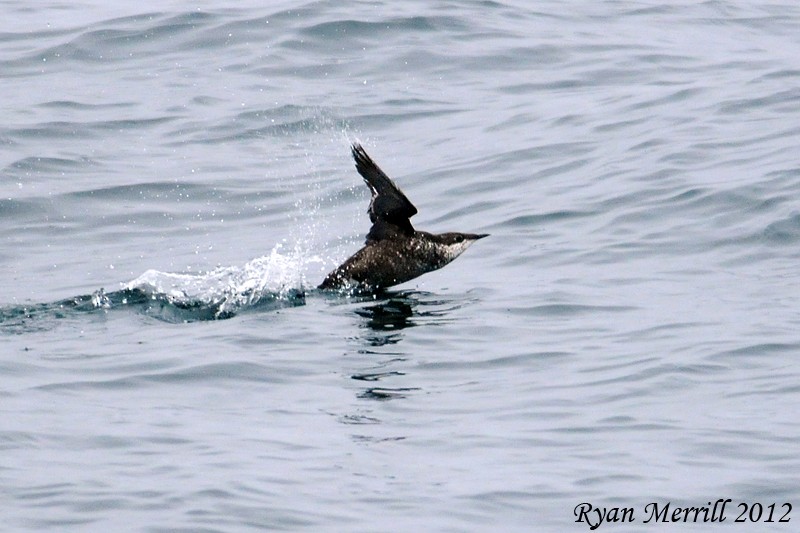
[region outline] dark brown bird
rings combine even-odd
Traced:
[[[455,259],[477,240],[489,234],[446,233],[434,234],[415,230],[410,222],[410,218],[417,213],[417,209],[390,178],[379,168],[358,143],[354,143],[351,148],[357,170],[370,188],[372,196],[368,211],[372,224],[363,247],[328,275],[319,286],[320,289],[338,289],[377,290],[406,282],[428,272],[441,268]]]

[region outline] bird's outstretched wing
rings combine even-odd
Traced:
[[[397,186],[372,160],[360,144],[354,143],[351,148],[357,170],[371,190],[372,196],[368,211],[370,219],[373,224],[367,237],[367,242],[377,241],[399,235],[413,235],[414,229],[409,220],[418,211]]]

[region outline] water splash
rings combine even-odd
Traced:
[[[305,301],[305,269],[309,264],[323,261],[320,257],[307,254],[298,246],[286,254],[282,253],[283,245],[275,246],[269,255],[254,259],[242,266],[221,267],[206,273],[196,274],[173,273],[150,270],[124,285],[122,290],[107,292],[102,288],[89,295],[82,295],[54,302],[0,307],[0,332],[16,334],[52,329],[62,320],[90,313],[106,313],[122,309],[136,310],[154,318],[175,323],[225,319],[249,309],[274,309],[303,305]]]
[[[303,300],[305,292],[304,268],[308,263],[323,261],[316,256],[309,256],[297,248],[286,254],[281,253],[283,245],[279,244],[274,247],[269,255],[253,259],[241,267],[237,266],[221,267],[205,273],[195,274],[162,272],[151,269],[125,285],[124,290],[141,292],[153,299],[184,310],[194,309],[202,314],[212,311],[214,319],[227,318],[244,309],[282,302],[295,303]]]

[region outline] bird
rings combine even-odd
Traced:
[[[450,232],[437,234],[416,230],[409,221],[418,211],[394,182],[371,158],[359,142],[351,144],[351,151],[357,169],[372,193],[368,213],[372,225],[366,237],[364,246],[326,276],[318,288],[322,290],[337,290],[374,292],[406,282],[427,273],[441,268],[453,261],[475,242],[489,235],[482,234]]]

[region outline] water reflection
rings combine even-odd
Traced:
[[[395,348],[403,338],[403,330],[417,325],[414,319],[416,303],[409,292],[385,292],[370,298],[370,303],[356,308],[353,312],[363,319],[362,332],[359,336],[360,346],[357,353],[370,356],[370,367],[351,375],[351,379],[374,384],[361,391],[357,396],[362,399],[387,400],[404,397],[407,393],[417,389],[405,387],[395,388],[378,386],[378,382],[389,381],[405,375],[405,372],[392,369],[406,362],[405,354]],[[386,349],[394,345],[395,349]]]
[[[354,343],[349,360],[356,366],[347,370],[349,377],[357,383],[355,393],[358,401],[351,412],[340,416],[340,422],[353,428],[352,438],[357,442],[376,443],[407,438],[402,434],[386,434],[385,416],[393,416],[380,405],[390,401],[405,399],[423,393],[422,380],[415,370],[417,361],[411,348],[414,344],[402,343],[409,337],[413,337],[409,328],[437,327],[457,320],[454,312],[477,299],[465,294],[443,296],[431,293],[416,291],[386,291],[377,295],[363,296],[348,303],[357,319],[359,328],[356,336],[350,340]]]
[[[367,306],[357,308],[354,312],[365,320],[363,327],[369,332],[363,337],[368,346],[375,347],[398,343],[402,338],[401,330],[418,325],[413,321],[414,309],[419,303],[409,297],[408,293],[387,294],[386,299]]]
[[[358,398],[384,401],[406,397],[420,388],[408,385],[407,371],[409,355],[400,347],[407,328],[439,325],[453,319],[449,315],[467,302],[462,298],[447,300],[429,293],[416,291],[387,291],[363,301],[361,305],[354,309],[354,313],[363,320],[362,328],[363,332],[359,337],[358,354],[370,356],[368,367],[351,375],[351,379],[375,384],[364,389],[358,394]],[[402,381],[402,386],[393,387],[387,386],[387,382],[397,383]]]

